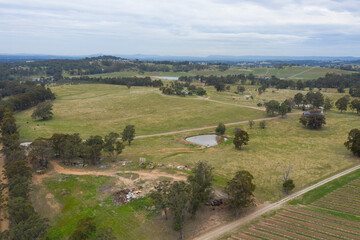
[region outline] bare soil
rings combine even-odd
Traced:
[[[3,219],[4,217],[5,214],[4,213],[5,210],[4,209],[0,209],[0,220],[1,218],[0,223],[0,231],[3,231],[8,229],[9,227],[9,221],[7,219]],[[5,160],[2,154],[0,154],[0,175],[4,184],[8,183],[7,182],[5,178],[4,180],[3,172],[5,163]],[[4,194],[4,198],[6,198],[7,194],[7,190],[5,189],[3,193]],[[2,149],[2,145],[0,145],[0,149]]]

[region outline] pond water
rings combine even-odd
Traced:
[[[213,134],[209,135],[200,135],[187,138],[186,137],[186,141],[188,141],[197,144],[207,147],[210,147],[215,146],[227,140],[228,139],[223,137]]]
[[[155,78],[167,80],[173,80],[171,81],[177,80],[180,78],[178,77],[164,76],[153,76],[153,78]]]

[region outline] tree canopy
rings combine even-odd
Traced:
[[[304,126],[310,129],[320,129],[325,123],[326,125],[326,119],[324,115],[320,114],[312,114],[310,115],[302,115],[299,120]]]
[[[225,125],[223,123],[219,123],[216,129],[215,130],[216,133],[220,135],[223,135],[225,133],[226,129]]]
[[[212,190],[212,182],[214,178],[213,173],[212,174],[213,168],[207,162],[201,161],[195,164],[197,165],[192,169],[193,175],[188,175],[188,180],[190,192],[190,213],[194,216],[199,207],[203,204],[209,201],[211,196]]]
[[[359,156],[360,158],[360,130],[356,128],[350,131],[348,135],[348,139],[344,144],[348,150],[350,150],[353,154]]]
[[[248,133],[244,130],[239,129],[235,132],[235,136],[233,142],[235,146],[235,148],[240,150],[243,145],[247,145],[249,140],[249,136]]]
[[[53,106],[52,103],[48,102],[42,102],[37,105],[35,110],[34,111],[31,116],[33,119],[40,118],[43,120],[47,120],[52,118],[53,114],[52,109]]]
[[[127,125],[123,131],[122,135],[122,139],[123,141],[127,141],[129,145],[130,145],[133,140],[135,137],[135,126],[133,125]]]
[[[279,111],[280,104],[279,102],[275,100],[272,100],[270,101],[265,105],[267,114],[273,116],[274,116],[276,112],[277,114]]]
[[[229,207],[235,211],[235,215],[238,216],[240,211],[248,207],[255,205],[255,201],[253,193],[256,187],[253,182],[253,176],[249,172],[245,170],[241,170],[236,172],[234,177],[228,182],[226,186],[225,191],[228,195],[228,201]]]

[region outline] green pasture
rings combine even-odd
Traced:
[[[227,129],[229,140],[215,147],[206,148],[188,143],[183,139],[198,134],[214,133],[214,130],[205,130],[168,136],[138,139],[130,146],[125,148],[121,158],[128,160],[138,161],[139,157],[144,157],[149,161],[166,163],[182,163],[191,167],[198,161],[208,161],[214,168],[217,177],[216,183],[223,186],[237,170],[244,169],[252,173],[257,187],[255,194],[259,201],[276,200],[283,197],[281,189],[282,179],[282,173],[290,163],[292,167],[291,176],[295,183],[297,190],[307,186],[321,179],[359,163],[359,158],[354,157],[343,145],[346,140],[348,132],[353,128],[358,127],[359,116],[352,113],[343,114],[336,112],[327,113],[327,124],[322,130],[307,130],[298,121],[300,115],[294,115],[281,119],[267,121],[267,126],[265,130],[259,129],[259,123],[256,123],[254,129],[250,129],[247,124],[229,127]],[[240,151],[235,149],[232,143],[232,137],[236,126],[246,130],[250,136],[250,143]]]
[[[263,111],[225,104],[207,101],[202,98],[193,97],[189,96],[185,97],[162,95],[159,90],[155,88],[139,87],[133,87],[129,89],[125,86],[98,84],[86,84],[82,85],[64,85],[51,87],[57,98],[53,103],[53,109],[54,115],[53,119],[46,121],[41,121],[30,119],[34,108],[17,113],[16,117],[19,128],[21,140],[32,140],[38,137],[49,137],[54,133],[79,133],[84,138],[94,135],[99,135],[103,136],[112,131],[121,133],[126,125],[135,125],[136,135],[142,135],[166,132],[212,125],[216,125],[219,121],[228,122],[234,122],[244,120],[251,118],[261,118],[266,116]]]

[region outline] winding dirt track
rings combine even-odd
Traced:
[[[135,173],[139,175],[139,179],[144,180],[154,180],[160,177],[167,177],[172,179],[176,181],[186,180],[186,176],[177,174],[169,174],[155,170],[150,171],[152,172],[146,171],[120,171],[102,170],[104,171],[96,170],[89,170],[81,169],[65,168],[59,165],[56,161],[52,161],[53,170],[52,170],[45,174],[41,175],[35,175],[35,182],[40,183],[42,179],[48,176],[53,173],[57,173],[71,175],[82,175],[103,176],[107,176],[114,177],[122,181],[125,185],[130,186],[135,182],[128,178],[122,177],[117,175],[117,173]]]
[[[277,202],[276,202],[258,210],[242,218],[225,225],[221,226],[199,236],[192,239],[195,240],[214,240],[219,238],[228,233],[234,231],[241,226],[248,223],[264,214],[269,212],[278,208],[285,203],[306,193],[333,180],[343,176],[352,172],[356,170],[360,169],[360,164],[354,167],[344,171],[326,179],[319,182],[313,185],[301,190],[286,197]]]

